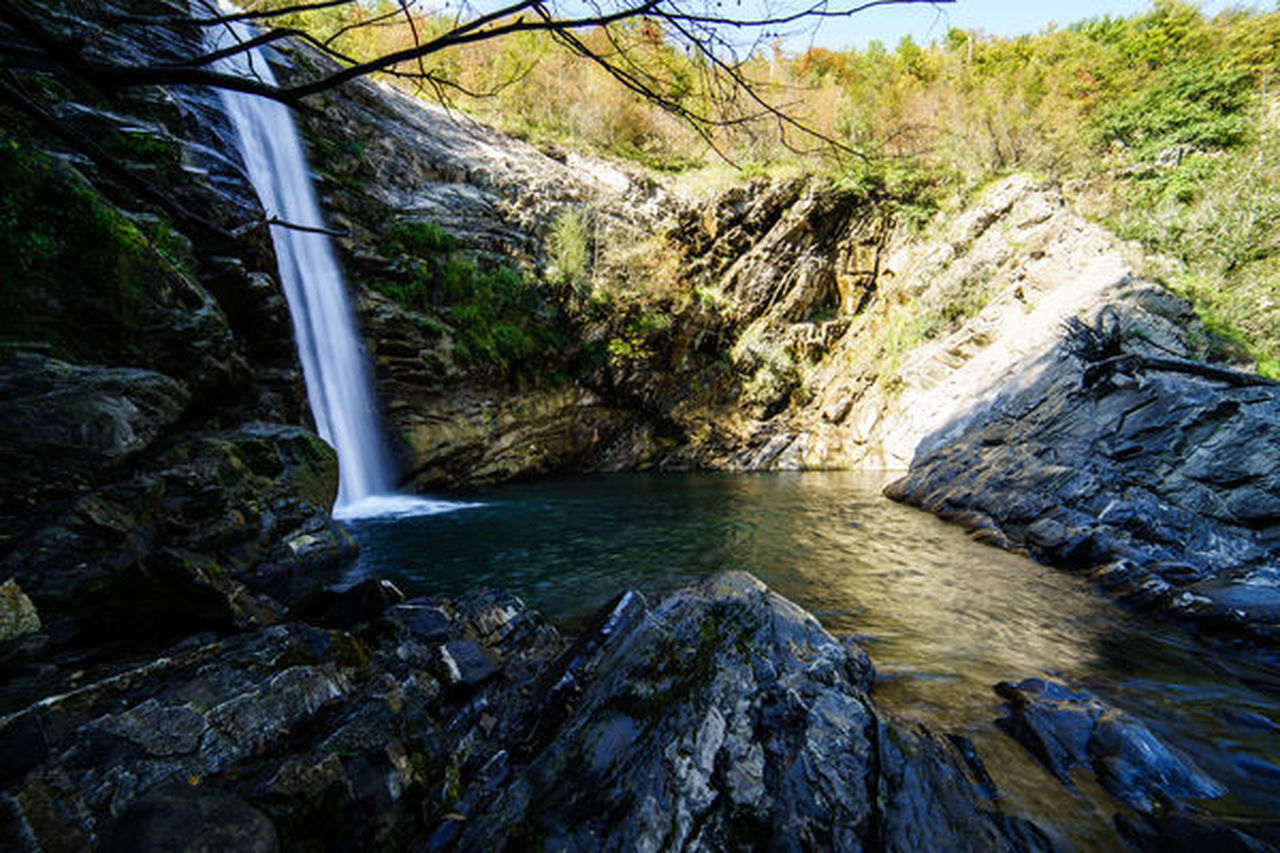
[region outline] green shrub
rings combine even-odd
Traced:
[[[563,285],[579,288],[587,283],[590,272],[591,243],[584,218],[577,209],[567,208],[559,213],[553,222],[546,244],[549,280]]]
[[[555,329],[556,313],[544,300],[535,279],[492,259],[470,257],[459,250],[456,239],[435,223],[403,221],[389,227],[380,244],[381,251],[392,258],[396,276],[371,282],[372,286],[401,305],[420,314],[424,319],[420,326],[437,334],[451,334],[454,338],[455,356],[462,362],[488,366],[504,372],[517,372],[532,354],[559,346],[560,338]]]
[[[1251,76],[1246,72],[1223,65],[1209,66],[1192,64],[1167,68],[1151,85],[1132,97],[1104,102],[1094,114],[1094,132],[1099,142],[1107,145],[1116,140],[1142,156],[1148,156],[1178,146],[1207,150],[1223,150],[1241,145],[1248,139],[1254,92]]]
[[[932,218],[938,209],[938,198],[945,179],[943,173],[925,167],[915,160],[905,157],[852,158],[834,174],[832,181],[835,187],[851,191],[868,200],[874,200],[888,205],[898,220],[912,230],[917,231]]]
[[[1227,156],[1186,158],[1174,171],[1138,181],[1130,207],[1111,224],[1124,237],[1141,241],[1149,250],[1179,259],[1184,267],[1169,284],[1192,304],[1201,320],[1217,335],[1236,342],[1266,370],[1273,370],[1280,355],[1280,140],[1274,132],[1264,135],[1256,145]]]
[[[766,327],[761,321],[756,321],[742,334],[730,350],[730,360],[741,373],[749,374],[749,378],[743,383],[743,392],[748,401],[771,408],[784,404],[801,384],[800,371],[791,352],[784,342],[771,338]]]
[[[455,251],[457,247],[457,240],[443,228],[436,223],[417,221],[399,221],[390,226],[383,241],[383,251],[400,252],[426,258]]]

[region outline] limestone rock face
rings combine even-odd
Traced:
[[[556,157],[456,112],[446,110],[368,80],[357,80],[322,98],[320,112],[300,117],[328,151],[316,152],[332,172],[324,183],[331,208],[348,210],[342,195],[358,195],[400,218],[437,224],[454,237],[464,250],[509,257],[541,265],[544,238],[557,212],[589,204],[607,219],[638,234],[650,233],[674,210],[672,196],[653,181],[617,165],[577,153],[558,153]],[[352,229],[350,240],[356,255],[370,252],[381,222],[343,214],[339,224]],[[296,54],[309,66],[323,67],[332,61],[304,46],[295,46]],[[286,66],[280,70],[287,77],[292,71]]]
[[[897,232],[876,258],[861,311],[811,358],[803,376],[809,399],[773,419],[771,456],[763,467],[905,467],[923,446],[945,440],[942,427],[955,428],[959,416],[977,417],[987,401],[1034,375],[1040,361],[1061,340],[1061,322],[1078,313],[1095,311],[1126,288],[1135,287],[1127,250],[1108,234],[1074,214],[1056,191],[1019,175],[992,185],[966,209],[936,221],[917,235]]]

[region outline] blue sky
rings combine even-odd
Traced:
[[[827,21],[813,38],[814,45],[831,48],[864,47],[871,39],[878,39],[893,48],[904,35],[910,35],[918,42],[924,44],[942,37],[950,27],[979,30],[995,35],[1017,35],[1037,32],[1050,22],[1064,25],[1086,18],[1108,15],[1128,15],[1147,11],[1151,5],[1150,0],[1073,0],[1069,2],[1051,2],[1047,0],[957,0],[952,3],[926,3],[880,7],[861,12],[849,18]],[[1230,7],[1243,7],[1265,10],[1275,8],[1275,0],[1257,0],[1253,2],[1232,2],[1228,0],[1207,0],[1198,5],[1207,13],[1214,13]],[[810,36],[798,34],[787,41],[789,49],[802,49],[808,45]]]

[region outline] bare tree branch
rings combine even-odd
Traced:
[[[799,119],[794,104],[780,105],[764,94],[769,85],[749,78],[748,61],[780,27],[849,17],[876,7],[949,3],[955,0],[871,0],[833,5],[831,0],[803,0],[800,8],[725,14],[717,0],[586,0],[570,15],[558,14],[550,0],[515,0],[484,14],[466,15],[467,1],[460,2],[452,25],[436,36],[425,38],[423,17],[413,10],[414,0],[394,0],[393,8],[378,15],[352,9],[353,19],[324,36],[310,30],[297,16],[356,4],[357,0],[313,0],[258,10],[221,13],[211,0],[199,0],[206,11],[194,17],[110,15],[110,21],[145,26],[226,26],[239,22],[264,22],[294,16],[281,25],[215,50],[196,47],[196,55],[184,59],[133,64],[93,51],[89,42],[63,36],[33,11],[31,0],[0,0],[0,20],[17,38],[9,39],[0,27],[0,66],[31,68],[59,67],[103,90],[145,85],[210,86],[258,95],[299,107],[309,98],[361,77],[378,74],[412,83],[447,105],[450,91],[481,96],[426,59],[472,44],[522,33],[545,33],[567,50],[594,63],[623,88],[651,102],[687,124],[720,156],[728,159],[713,131],[724,128],[747,128],[763,120],[773,123],[778,141],[795,151],[792,135],[816,141],[836,152],[861,156],[857,150]],[[210,67],[220,60],[291,39],[304,41],[338,64],[309,79],[282,85],[221,72]],[[660,59],[636,54],[632,33],[617,28],[639,20],[651,21],[694,57],[702,104],[692,107]],[[351,57],[337,47],[339,39],[363,28],[387,26],[396,21],[404,28],[411,44],[370,58]],[[726,33],[752,32],[755,41],[741,57]]]
[[[246,11],[228,14],[215,14],[205,18],[188,17],[109,15],[106,19],[109,23],[124,24],[161,25],[165,26],[180,25],[216,26],[234,22],[256,22],[311,11],[321,10],[353,4],[357,0],[318,0],[318,2],[305,3],[259,11]]]

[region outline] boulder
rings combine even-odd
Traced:
[[[319,625],[336,628],[350,628],[377,618],[390,608],[404,600],[404,594],[390,581],[372,578],[345,588],[335,588],[325,589],[300,604],[293,615]]]
[[[0,644],[40,630],[41,622],[35,606],[17,583],[10,579],[0,585]]]
[[[999,721],[1000,726],[1023,745],[1066,786],[1073,786],[1071,772],[1077,768],[1089,769],[1112,795],[1139,812],[1150,814],[1167,809],[1186,809],[1188,801],[1222,796],[1227,790],[1164,742],[1142,721],[1102,702],[1086,692],[1072,689],[1056,681],[1034,678],[1015,683],[1002,682],[994,689],[1007,701],[1008,715]]]
[[[274,826],[264,814],[233,793],[204,785],[171,785],[154,789],[133,803],[119,819],[103,849],[109,853],[213,853],[232,850],[247,853],[276,853],[278,846]]]
[[[744,845],[797,849],[1016,849],[1000,822],[982,806],[981,782],[950,741],[884,720],[858,684],[861,668],[814,618],[744,573],[726,573],[650,607],[633,592],[613,602],[549,674],[556,678],[543,695],[547,713],[562,721],[524,767],[504,766],[500,785],[478,776],[456,804],[457,819],[440,825],[429,844],[487,850],[537,841],[557,849],[725,849]]]
[[[5,504],[30,492],[67,492],[79,485],[96,483],[152,446],[180,418],[189,403],[190,393],[183,384],[159,373],[132,368],[73,365],[41,355],[19,352],[0,357],[0,490]]]

